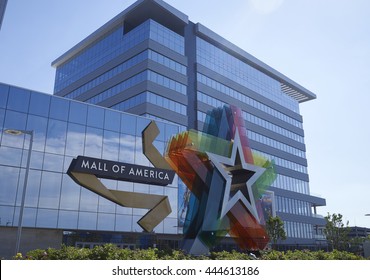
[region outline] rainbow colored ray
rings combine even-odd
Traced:
[[[173,137],[169,142],[165,156],[166,160],[191,192],[190,199],[184,226],[184,249],[192,254],[205,254],[223,238],[228,234],[235,240],[241,249],[250,250],[264,249],[269,241],[265,228],[265,219],[272,214],[272,205],[273,199],[269,199],[270,207],[266,206],[266,191],[275,179],[276,175],[273,162],[253,153],[250,148],[246,130],[240,109],[234,106],[226,106],[210,111],[207,115],[203,132],[199,132],[192,130],[181,133]]]

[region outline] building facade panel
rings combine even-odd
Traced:
[[[148,160],[142,153],[142,143],[141,132],[151,120],[116,111],[14,87],[2,84],[0,88],[1,118],[0,173],[2,183],[0,188],[1,226],[16,226],[19,218],[20,200],[24,180],[29,141],[27,136],[17,136],[6,134],[5,129],[34,131],[34,137],[27,188],[23,226],[30,227],[69,230],[124,231],[142,231],[136,223],[148,210],[125,208],[117,205],[77,185],[66,173],[72,159],[80,155],[147,166],[151,166]],[[173,210],[166,220],[154,229],[158,233],[177,234],[177,227],[171,226],[177,223],[177,179],[169,186],[159,186],[102,179],[103,183],[110,189],[134,191],[142,193],[168,195]],[[167,138],[180,131],[176,125],[160,123],[161,133],[154,144],[163,154]]]

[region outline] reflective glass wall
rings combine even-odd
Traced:
[[[121,207],[77,185],[66,173],[72,159],[80,155],[147,166],[151,165],[142,152],[142,143],[141,132],[150,123],[149,119],[50,95],[34,92],[0,83],[0,226],[17,226],[19,209],[25,174],[30,140],[28,135],[8,135],[4,129],[34,130],[34,138],[26,196],[23,226],[30,227],[53,228],[68,230],[87,230],[137,232],[143,231],[136,223],[148,210]],[[103,184],[111,189],[163,195],[168,195],[173,212],[153,230],[157,233],[177,233],[177,177],[172,183],[166,187],[128,182],[120,182],[102,179]],[[164,151],[167,139],[179,131],[178,126],[172,124],[157,122],[161,132],[154,144],[160,152]]]
[[[205,38],[196,37],[196,62],[203,67],[198,67],[196,75],[197,85],[196,97],[198,104],[197,118],[200,125],[205,121],[206,111],[212,108],[232,104],[241,107],[243,116],[246,123],[248,136],[253,151],[276,162],[278,176],[272,187],[278,189],[275,195],[277,215],[284,214],[284,224],[288,238],[301,239],[313,239],[313,225],[309,219],[313,216],[310,203],[301,199],[292,199],[284,196],[284,192],[289,191],[291,196],[303,194],[310,196],[302,119],[299,113],[299,102],[284,93],[281,86],[281,82],[271,77],[249,64],[239,56],[228,52],[223,48],[214,43],[208,42]]]

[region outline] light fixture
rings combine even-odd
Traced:
[[[8,134],[15,136],[20,136],[18,135],[26,134],[30,136],[30,140],[29,144],[28,153],[27,163],[24,181],[22,195],[20,210],[18,222],[15,251],[15,256],[19,252],[21,236],[22,230],[23,216],[25,204],[26,190],[27,186],[28,176],[30,167],[31,151],[32,153],[33,137],[34,133],[33,130],[29,131],[25,130],[9,129],[4,129],[3,131]]]
[[[20,130],[7,129],[3,131],[5,132],[5,133],[16,136],[23,134],[24,132]]]

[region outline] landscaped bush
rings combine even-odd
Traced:
[[[49,260],[246,260],[255,259],[254,255],[235,251],[229,252],[225,251],[219,252],[213,252],[208,256],[192,256],[178,250],[164,250],[152,249],[140,250],[120,249],[112,244],[107,244],[102,246],[98,246],[92,249],[69,247],[64,245],[59,249],[50,248],[46,250],[39,249],[28,252],[25,257],[18,253],[14,259]],[[269,251],[262,251],[258,255],[258,259],[267,260],[359,260],[364,258],[348,252],[335,250],[331,252],[300,250],[282,252],[273,250]]]
[[[294,251],[288,251],[284,252],[274,251],[269,251],[262,253],[261,259],[266,260],[363,260],[364,258],[348,252],[335,250],[331,252],[318,251],[300,250],[296,250]]]

